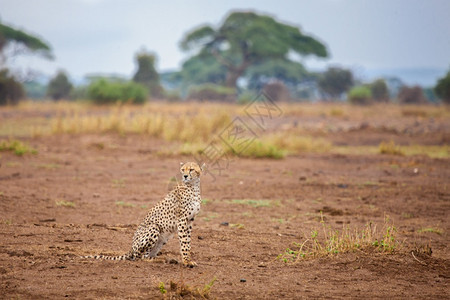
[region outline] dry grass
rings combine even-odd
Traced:
[[[379,153],[382,154],[400,155],[401,156],[405,155],[404,151],[402,151],[401,147],[398,145],[397,145],[392,141],[388,142],[381,142],[379,146]]]
[[[71,135],[90,134],[146,135],[169,142],[169,147],[159,155],[186,155],[201,154],[211,141],[217,138],[236,116],[247,122],[244,106],[212,103],[170,103],[154,102],[140,106],[126,105],[95,106],[87,102],[47,102],[23,102],[15,107],[1,107],[0,112],[16,116],[0,121],[0,136],[11,137],[44,137],[50,135],[67,134]],[[278,159],[291,155],[307,152],[325,153],[360,154],[427,155],[431,157],[445,158],[450,156],[449,145],[437,146],[399,146],[392,142],[382,142],[378,148],[371,146],[356,146],[346,147],[333,145],[326,137],[314,137],[310,134],[319,134],[315,131],[288,126],[281,130],[271,128],[258,133],[258,137],[244,149],[231,149],[224,144],[222,148],[228,154],[256,158],[271,158]],[[441,118],[450,117],[450,109],[444,107],[428,106],[404,106],[381,104],[371,106],[355,107],[341,104],[279,103],[283,117],[328,118],[339,118],[363,122],[377,119],[380,115],[393,119],[416,117],[421,119],[426,117]]]
[[[362,251],[376,251],[384,253],[392,253],[399,249],[401,245],[398,240],[396,235],[397,231],[387,216],[381,230],[378,230],[377,225],[371,222],[367,223],[363,229],[352,229],[348,226],[343,226],[342,230],[334,230],[330,227],[326,226],[322,217],[322,228],[311,230],[310,234],[305,236],[304,241],[293,243],[293,247],[285,249],[285,252],[278,255],[277,259],[281,260],[286,263],[291,262],[296,262],[300,260],[317,258],[337,255],[343,253]]]
[[[215,278],[203,286],[193,286],[186,283],[182,279],[177,281],[169,281],[169,287],[166,287],[166,285],[163,281],[158,284],[158,289],[162,296],[162,299],[211,299],[211,290],[217,278]]]

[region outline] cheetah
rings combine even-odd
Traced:
[[[179,239],[182,262],[185,266],[192,267],[197,265],[190,257],[192,223],[196,215],[199,213],[201,204],[200,185],[200,177],[204,170],[205,164],[200,167],[197,163],[191,162],[180,163],[180,171],[182,175],[182,184],[178,185],[166,195],[166,197],[150,210],[134,234],[130,251],[124,255],[118,256],[108,256],[104,255],[86,256],[85,258],[116,260],[133,260],[145,258],[154,258],[170,238],[176,233]]]

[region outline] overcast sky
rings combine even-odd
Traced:
[[[179,68],[188,55],[180,50],[179,43],[186,31],[206,23],[217,26],[231,10],[251,10],[271,15],[284,22],[298,26],[306,33],[314,36],[326,44],[330,53],[330,58],[326,60],[306,58],[302,61],[311,68],[323,68],[332,63],[351,68],[362,75],[366,69],[419,68],[447,70],[450,66],[450,0],[294,0],[290,1],[276,0],[235,1],[181,0],[152,1],[121,0],[0,0],[0,20],[4,23],[18,27],[41,37],[51,45],[56,59],[52,63],[38,59],[27,59],[27,64],[48,74],[53,74],[58,69],[64,69],[73,77],[81,77],[89,73],[114,73],[131,76],[135,70],[134,54],[143,47],[158,54],[158,69],[162,71]]]

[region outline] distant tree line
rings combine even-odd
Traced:
[[[362,105],[395,100],[401,103],[424,103],[431,99],[439,98],[445,103],[450,104],[450,72],[438,81],[434,88],[425,90],[418,86],[408,87],[396,78],[377,79],[369,83],[362,83],[355,78],[351,70],[336,66],[331,66],[323,72],[310,72],[297,58],[309,56],[328,58],[328,51],[325,45],[315,38],[302,32],[299,28],[278,21],[272,17],[251,12],[233,12],[226,17],[220,26],[203,26],[189,31],[180,42],[181,49],[191,54],[179,71],[159,73],[156,69],[156,55],[144,50],[138,52],[135,57],[137,70],[131,79],[101,76],[88,78],[88,84],[81,86],[74,86],[66,72],[59,70],[46,86],[40,83],[31,81],[23,83],[7,67],[7,61],[10,56],[28,54],[36,54],[48,59],[53,58],[50,46],[36,37],[22,31],[0,23],[0,104],[13,104],[26,96],[31,97],[46,97],[55,100],[88,99],[99,104],[116,102],[143,103],[150,99],[166,99],[170,101],[179,101],[183,99],[193,99],[203,101],[221,101],[245,103],[254,99],[261,90],[275,100],[299,101],[304,100],[343,101]]]

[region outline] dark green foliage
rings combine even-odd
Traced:
[[[162,88],[160,84],[160,78],[155,68],[155,55],[146,52],[142,52],[137,54],[136,59],[137,59],[138,69],[136,73],[133,78],[133,81],[139,83],[144,86],[148,88],[149,92],[152,96],[158,97],[162,96],[163,92]]]
[[[378,79],[376,80],[370,84],[370,88],[373,100],[379,102],[388,102],[389,100],[389,93],[387,85],[384,79]]]
[[[306,70],[303,65],[297,62],[281,59],[263,61],[255,64],[249,67],[245,75],[248,80],[248,88],[256,90],[260,90],[265,84],[274,79],[280,81],[289,86],[294,86],[310,77],[310,75]]]
[[[15,29],[9,26],[3,25],[5,24],[0,24],[0,52],[10,43],[15,43],[22,46],[32,52],[36,54],[42,55],[43,57],[51,59],[52,57],[50,46],[38,38],[32,35],[28,34],[23,31]]]
[[[342,94],[348,90],[349,88],[353,86],[353,73],[349,70],[336,67],[329,67],[319,78],[318,83],[319,87],[324,94],[328,98],[340,98]]]
[[[233,12],[228,16],[220,27],[216,29],[209,26],[205,26],[198,28],[187,34],[181,42],[181,46],[183,50],[199,50],[199,58],[214,57],[216,61],[226,69],[225,85],[232,88],[236,88],[237,81],[245,72],[250,66],[274,59],[289,60],[288,55],[294,53],[301,55],[315,55],[321,57],[327,57],[327,51],[324,45],[310,36],[305,35],[296,27],[281,23],[269,16],[261,15],[251,12]]]
[[[370,103],[372,96],[371,89],[367,86],[356,86],[351,89],[348,94],[348,101],[352,104],[364,105]]]
[[[422,88],[419,86],[415,86],[411,87],[407,86],[403,86],[400,91],[398,95],[398,97],[399,103],[404,104],[422,104],[427,102],[427,101],[423,92]]]
[[[446,76],[438,80],[438,81],[434,89],[434,90],[436,94],[444,103],[449,104],[450,104],[450,70],[446,75]]]
[[[230,102],[235,100],[235,89],[213,84],[202,84],[204,85],[195,86],[191,87],[188,94],[188,99],[198,100],[203,101],[223,101]]]
[[[210,83],[217,84],[224,84],[226,77],[226,67],[222,65],[218,62],[214,56],[206,54],[194,56],[187,60],[183,65],[180,74],[185,85]]]
[[[147,89],[141,85],[133,82],[111,82],[104,79],[101,79],[90,84],[87,91],[88,98],[98,104],[116,103],[117,102],[144,103],[147,99]]]
[[[18,103],[20,99],[24,98],[25,92],[21,83],[15,80],[15,78],[8,73],[10,72],[6,69],[2,69],[4,70],[0,70],[0,105],[4,105],[11,104],[13,105]]]
[[[59,71],[55,77],[49,82],[47,90],[47,96],[51,97],[54,100],[59,100],[65,98],[65,99],[69,98],[69,96],[73,88],[73,87],[69,80],[67,76],[63,71]]]

